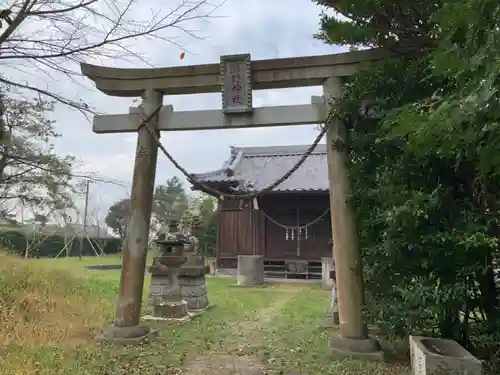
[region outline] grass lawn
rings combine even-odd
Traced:
[[[216,306],[197,319],[182,325],[161,326],[161,336],[152,343],[139,346],[128,346],[95,344],[93,337],[103,326],[112,321],[119,284],[119,271],[89,271],[83,266],[93,264],[118,264],[116,256],[87,259],[25,260],[0,254],[0,374],[22,375],[95,375],[142,374],[228,375],[243,374],[247,375],[268,374],[286,374],[292,371],[310,375],[333,374],[410,374],[406,366],[352,361],[334,361],[329,356],[327,346],[328,333],[317,328],[317,324],[327,308],[329,293],[316,286],[302,285],[270,285],[259,288],[232,288],[233,279],[208,277],[207,282],[210,300]]]

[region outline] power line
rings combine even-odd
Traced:
[[[50,168],[33,163],[26,159],[21,157],[7,154],[3,156],[17,161],[31,167],[47,172],[59,174],[68,176],[72,178],[77,178],[85,180],[89,180],[93,182],[97,182],[116,185],[121,187],[130,189],[131,184],[117,179],[95,175],[87,174],[80,174],[72,172]]]

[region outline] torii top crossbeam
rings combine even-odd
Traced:
[[[97,88],[107,95],[121,97],[139,97],[146,88],[156,90],[165,95],[173,95],[221,92],[221,75],[219,63],[208,64],[179,67],[135,69],[102,67],[89,64],[81,64],[82,73],[95,82]],[[251,74],[252,90],[315,86],[321,85],[327,78],[348,76],[357,72],[362,65],[369,62],[379,60],[388,56],[388,52],[380,48],[327,55],[261,60],[251,61]]]

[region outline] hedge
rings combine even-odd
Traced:
[[[6,231],[0,231],[0,246],[5,249],[10,251],[15,254],[25,256],[26,248],[29,247],[28,257],[46,257],[53,258],[57,256],[65,246],[65,240],[64,236],[54,234],[50,235],[27,233],[16,230],[10,230]],[[95,253],[91,245],[91,240],[98,253],[99,251],[98,243],[105,254],[115,254],[120,252],[122,243],[121,239],[114,238],[100,239],[84,238],[81,256],[94,256]],[[58,256],[76,256],[80,255],[80,238],[75,238],[65,251]]]

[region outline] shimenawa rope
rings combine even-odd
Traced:
[[[321,140],[327,129],[327,124],[330,122],[334,115],[334,111],[329,112],[326,118],[323,126],[315,140],[294,166],[281,177],[271,184],[259,191],[254,191],[249,193],[237,194],[226,193],[213,188],[203,183],[198,181],[178,163],[166,149],[161,142],[157,130],[151,126],[150,122],[152,118],[158,115],[162,105],[160,105],[152,111],[149,115],[145,115],[142,104],[140,107],[141,117],[144,119],[138,127],[138,130],[145,126],[153,137],[159,148],[163,153],[172,163],[187,179],[191,184],[200,189],[218,196],[233,199],[251,199],[260,195],[265,192],[272,190],[288,179],[305,161],[307,158],[314,150]]]

